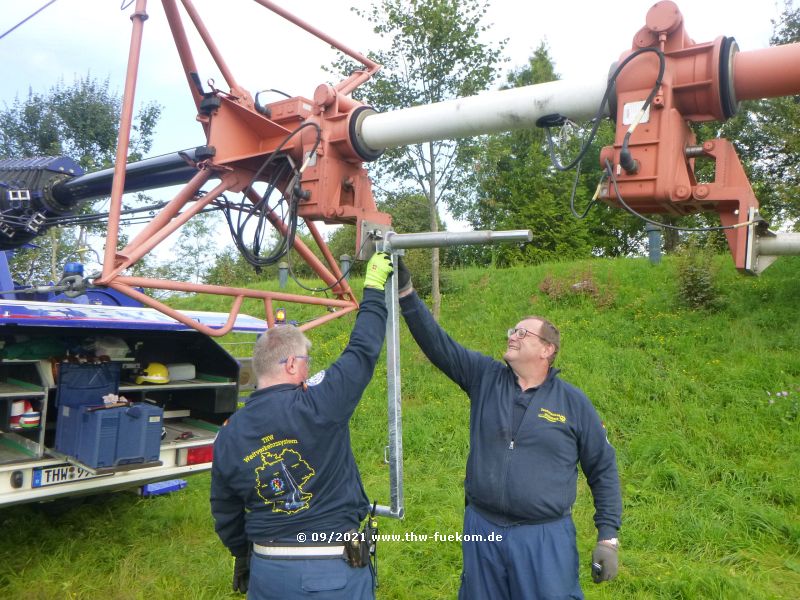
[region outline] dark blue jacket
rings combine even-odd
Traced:
[[[211,488],[211,507],[218,535],[235,557],[246,553],[248,541],[262,544],[276,540],[294,541],[300,532],[342,533],[356,529],[368,512],[369,505],[351,448],[349,420],[372,376],[384,339],[387,313],[383,291],[367,288],[348,345],[335,363],[309,380],[308,385],[279,385],[257,390],[220,430],[215,441]]]
[[[487,518],[500,525],[547,522],[569,514],[576,498],[577,468],[580,464],[593,494],[598,539],[615,538],[621,523],[621,498],[615,451],[608,441],[604,427],[594,408],[582,391],[556,377],[559,370],[551,368],[545,381],[537,388],[522,390],[512,369],[506,364],[465,348],[451,339],[434,320],[422,301],[414,293],[400,300],[403,315],[415,340],[431,362],[462,388],[470,398],[470,445],[465,484],[467,500]],[[514,406],[518,401],[527,405],[518,427],[514,422]]]

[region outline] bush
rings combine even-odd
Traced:
[[[717,271],[713,264],[714,252],[709,244],[701,245],[696,238],[691,238],[681,249],[678,254],[678,300],[680,304],[692,309],[702,309],[715,311],[721,309],[723,305],[723,298],[716,284]]]

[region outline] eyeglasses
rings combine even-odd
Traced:
[[[524,328],[509,328],[507,331],[507,337],[522,340],[528,335],[532,335],[537,337],[545,343],[549,344],[551,343],[541,336]]]
[[[294,355],[294,358],[298,359],[302,359],[306,360],[309,367],[310,367],[311,363],[311,357],[308,355]],[[286,364],[291,357],[290,357],[279,360],[279,364]]]

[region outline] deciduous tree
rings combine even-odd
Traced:
[[[374,31],[390,44],[389,49],[374,53],[371,57],[384,66],[373,81],[356,91],[355,97],[382,111],[433,103],[455,98],[473,95],[488,88],[495,78],[504,43],[491,44],[484,40],[489,26],[484,23],[486,3],[480,0],[378,0],[366,11],[355,11],[374,25]],[[466,175],[468,162],[464,160],[476,143],[474,139],[424,143],[396,149],[389,149],[372,170],[379,185],[392,190],[409,193],[416,191],[423,194],[428,203],[428,224],[431,231],[439,231],[440,207],[450,205],[457,198]],[[439,286],[439,249],[433,249],[431,262],[433,314],[438,317],[441,300]],[[350,62],[341,59],[335,66],[338,71],[349,72]]]
[[[68,156],[89,172],[112,166],[115,157],[122,97],[110,89],[108,79],[101,81],[88,74],[70,84],[60,81],[45,92],[35,92],[31,89],[24,100],[19,98],[0,111],[0,158],[23,158],[60,155]],[[74,260],[81,249],[80,241],[85,239],[85,229],[60,227],[49,230],[46,235],[35,240],[36,248],[20,251],[12,262],[12,270],[16,277],[34,281],[59,280],[62,262],[70,258]],[[134,121],[129,152],[129,161],[139,160],[150,149],[155,128],[162,109],[157,103],[148,103],[141,107]]]

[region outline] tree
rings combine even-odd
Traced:
[[[744,102],[738,115],[724,124],[720,130],[720,135],[733,141],[749,175],[763,215],[776,227],[792,222],[796,230],[800,221],[800,95]],[[795,8],[793,0],[785,0],[783,11],[777,20],[773,20],[773,32],[770,42],[772,46],[800,42],[800,8]]]
[[[371,55],[383,68],[374,79],[353,94],[359,99],[381,111],[439,102],[448,99],[473,95],[487,88],[494,81],[504,42],[493,45],[479,41],[489,28],[482,21],[486,11],[486,3],[479,0],[378,0],[368,12],[355,11],[374,25],[374,31],[391,44],[389,49]],[[421,192],[427,200],[429,229],[439,231],[439,207],[453,203],[466,179],[468,162],[467,158],[476,144],[475,140],[435,142],[388,150],[374,170],[378,183],[402,193]],[[441,300],[439,284],[439,251],[436,247],[431,254],[433,315],[438,318]],[[341,72],[349,72],[350,64],[342,58],[334,67]]]
[[[631,254],[639,247],[643,225],[620,211],[601,205],[591,210],[583,221],[570,214],[569,201],[574,184],[576,211],[581,211],[590,204],[599,176],[598,169],[587,168],[575,183],[575,173],[560,171],[552,166],[544,132],[537,127],[489,136],[474,166],[476,201],[459,203],[455,208],[456,215],[467,220],[475,229],[532,229],[533,243],[517,246],[500,246],[469,253],[467,260],[491,262],[501,267],[517,263],[533,263],[595,255],[614,256]],[[546,44],[540,44],[526,66],[508,74],[507,87],[516,87],[553,81],[558,78]],[[613,140],[613,131],[608,125],[600,130],[592,148],[584,158],[584,164],[597,165],[599,160],[597,148]],[[574,134],[559,147],[571,158],[579,151],[582,137]]]
[[[17,98],[12,105],[0,111],[0,158],[22,158],[59,155],[69,156],[88,172],[112,166],[115,157],[122,100],[120,95],[110,90],[108,79],[100,81],[88,74],[70,84],[60,81],[43,94],[29,90],[26,100]],[[77,231],[65,228],[52,228],[46,236],[35,239],[36,248],[20,251],[12,262],[12,271],[16,277],[35,280],[59,280],[61,264],[69,258],[74,259],[80,250],[79,240],[86,240],[85,230]],[[129,161],[139,160],[151,147],[153,134],[162,109],[157,103],[148,103],[140,109],[134,122],[129,151]],[[90,207],[84,207],[83,212],[90,212]]]
[[[214,224],[214,213],[202,212],[193,217],[182,226],[176,241],[172,246],[174,259],[173,264],[174,274],[172,278],[200,283],[204,278],[209,267],[208,262],[209,257],[208,250],[215,247],[211,240]]]
[[[231,247],[226,247],[220,253],[216,254],[213,264],[209,267],[206,273],[204,282],[208,284],[226,286],[242,286],[261,278],[256,274],[254,269],[236,249]]]

